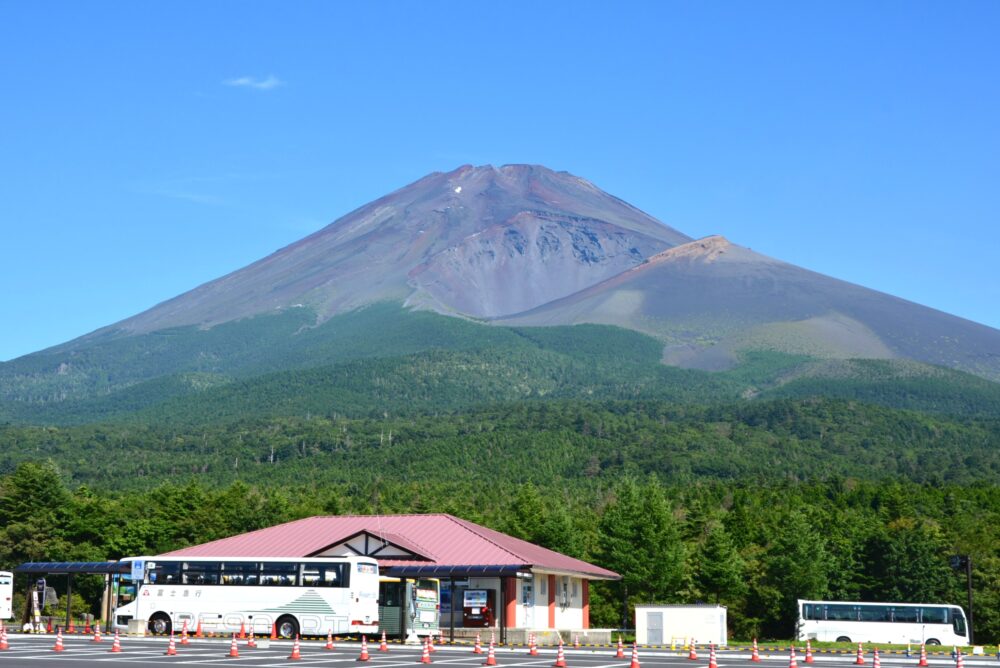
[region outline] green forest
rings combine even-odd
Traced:
[[[180,425],[123,422],[60,427],[0,426],[0,565],[36,560],[98,560],[161,552],[315,514],[448,512],[618,571],[624,580],[592,588],[592,624],[603,627],[632,626],[627,607],[644,602],[717,602],[728,606],[732,637],[792,638],[796,598],[966,602],[964,574],[951,570],[948,557],[959,553],[973,557],[976,642],[1000,641],[1000,486],[1000,419],[935,415],[845,400],[811,398],[703,405],[648,401],[514,403],[464,411],[352,417],[324,414]],[[76,586],[89,605],[97,606],[97,583]]]

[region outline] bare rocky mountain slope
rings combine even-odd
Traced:
[[[536,166],[509,165],[498,168],[464,166],[448,173],[434,173],[342,217],[321,230],[257,262],[111,326],[134,334],[187,325],[208,326],[301,304],[314,309],[322,319],[375,301],[393,300],[440,311],[489,318],[520,312],[568,295],[635,266],[658,252],[691,239],[578,177]]]
[[[532,165],[464,166],[447,173],[434,173],[362,207],[309,236],[249,266],[205,284],[132,317],[55,348],[0,365],[0,396],[31,399],[44,382],[46,397],[60,397],[66,383],[55,376],[77,374],[79,387],[117,387],[176,371],[174,359],[192,359],[186,370],[230,373],[219,343],[231,325],[261,315],[288,314],[292,332],[271,334],[285,339],[368,304],[388,302],[499,325],[540,326],[592,323],[615,325],[652,335],[662,344],[665,363],[711,370],[732,367],[742,350],[773,350],[830,359],[864,358],[913,360],[967,371],[1000,381],[1000,331],[773,259],[713,236],[696,241],[578,177]],[[184,326],[213,334],[211,346],[202,341],[159,336],[154,343],[136,343],[127,358],[141,361],[142,369],[119,370],[114,361],[125,357],[107,341],[137,340],[152,333],[169,334]],[[280,370],[281,358],[262,360],[268,351],[245,329],[239,344],[261,369]],[[297,359],[309,360],[307,349]],[[91,354],[99,344],[105,352]]]

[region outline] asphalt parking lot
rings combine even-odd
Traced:
[[[325,650],[323,641],[304,641],[301,645],[301,660],[289,661],[293,646],[290,641],[257,641],[261,646],[255,649],[247,647],[245,640],[238,642],[239,658],[229,658],[231,641],[219,639],[192,639],[188,645],[177,645],[177,656],[165,656],[168,643],[166,638],[121,638],[122,653],[110,653],[111,638],[106,636],[100,645],[83,636],[64,637],[65,652],[53,652],[54,636],[33,636],[11,635],[9,639],[10,649],[0,652],[0,666],[18,666],[80,668],[87,666],[144,666],[170,664],[205,666],[238,664],[263,668],[293,664],[317,666],[357,665],[361,647],[356,643],[338,643],[333,651]],[[567,668],[628,668],[630,664],[630,649],[626,649],[626,659],[614,658],[615,650],[607,648],[566,648],[565,653]],[[689,660],[685,652],[639,648],[639,662],[643,668],[708,668],[708,650],[700,649],[698,661]],[[496,650],[496,663],[503,668],[551,668],[556,658],[555,648],[539,648],[539,657],[529,657],[524,647],[503,648]],[[370,666],[374,668],[410,668],[420,663],[422,648],[415,646],[392,645],[389,652],[377,652],[377,643],[369,644]],[[473,654],[469,646],[443,646],[431,655],[433,664],[444,664],[451,668],[478,668],[484,664],[486,656]],[[719,668],[750,668],[749,653],[741,650],[719,650],[717,660]],[[815,663],[824,668],[846,668],[854,665],[855,656],[847,654],[816,655]],[[765,650],[761,651],[762,667],[785,668],[790,664],[787,652]],[[898,655],[883,655],[880,662],[888,668],[916,667],[917,659]],[[965,666],[1000,666],[995,656],[964,657]],[[929,660],[931,666],[954,668],[955,662],[948,656],[932,656]],[[805,668],[800,649],[797,655],[799,668]],[[865,656],[867,667],[871,668],[872,656]]]

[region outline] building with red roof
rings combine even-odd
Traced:
[[[378,559],[381,575],[398,578],[438,578],[442,585],[442,603],[456,601],[455,607],[444,606],[442,627],[462,628],[461,602],[464,590],[489,590],[495,604],[490,625],[510,639],[509,630],[538,630],[551,629],[589,631],[589,582],[621,578],[617,573],[448,514],[438,514],[311,517],[166,553],[160,557],[295,558],[353,555],[367,555]]]

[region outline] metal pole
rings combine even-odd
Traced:
[[[970,554],[966,559],[966,568],[968,593],[969,637],[970,645],[974,644],[973,627],[974,623],[973,606],[972,568],[972,557]]]
[[[455,580],[452,575],[449,579],[449,614],[450,636],[450,642],[454,645],[455,637],[455,624],[454,620],[455,598]]]
[[[66,623],[65,628],[70,628],[71,622],[71,602],[72,590],[73,574],[71,573],[67,575],[67,594],[66,617]]]

